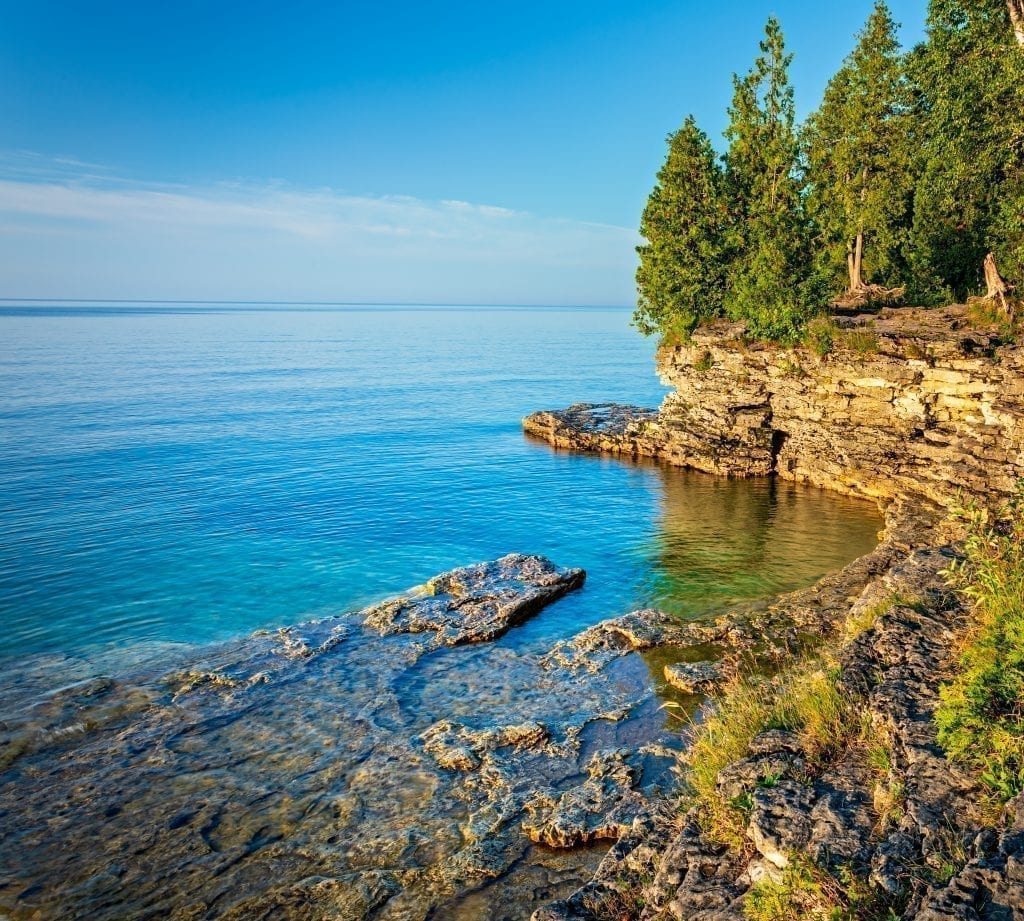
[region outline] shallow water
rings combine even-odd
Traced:
[[[542,553],[591,573],[586,590],[546,613],[534,630],[561,637],[608,615],[648,603],[687,614],[801,585],[869,547],[878,524],[871,506],[768,483],[732,483],[605,459],[555,453],[522,437],[518,420],[533,410],[589,399],[657,404],[664,392],[653,373],[652,346],[630,328],[625,310],[594,310],[103,308],[3,308],[0,312],[0,659],[40,653],[78,653],[145,643],[214,641],[363,606],[449,568],[515,551]]]
[[[598,675],[566,675],[541,664],[549,646],[604,618],[653,605],[689,618],[805,585],[872,548],[880,521],[873,506],[774,481],[733,482],[658,466],[556,452],[523,437],[518,420],[532,410],[606,398],[655,406],[663,392],[652,373],[652,347],[629,329],[624,310],[313,309],[8,309],[0,317],[0,719],[21,753],[0,775],[0,909],[25,917],[285,917],[520,918],[584,880],[605,850],[599,845],[563,853],[528,844],[519,826],[537,786],[560,791],[579,783],[592,755],[626,747],[643,790],[669,781],[658,747],[678,745],[678,727],[663,708],[662,654],[622,657]],[[348,620],[344,642],[306,661],[284,656],[277,634],[244,638],[253,631],[351,611],[447,569],[514,551],[539,553],[589,572],[586,584],[494,643],[422,654],[408,637],[370,637]],[[443,770],[425,753],[420,735],[443,718],[477,729],[537,719],[552,731],[546,752],[501,751],[478,773]],[[233,685],[188,687],[175,672],[231,674]],[[327,879],[330,890],[313,910],[309,887]]]

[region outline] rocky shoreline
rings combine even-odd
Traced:
[[[495,642],[505,631],[584,583],[584,571],[559,567],[541,556],[513,555],[443,573],[403,596],[352,614],[296,625],[203,650],[174,671],[100,678],[66,686],[0,727],[0,916],[11,918],[333,919],[517,918],[584,883],[602,857],[593,844],[619,839],[671,789],[678,739],[667,730],[647,665],[627,647],[579,641],[580,663],[569,679],[554,658]]]
[[[659,353],[659,372],[674,389],[660,410],[592,404],[534,414],[523,428],[559,448],[617,453],[734,477],[772,475],[874,500],[885,509],[885,525],[875,549],[811,586],[759,605],[689,622],[652,609],[613,616],[537,654],[501,644],[501,635],[584,582],[584,572],[520,553],[444,573],[403,596],[354,613],[256,635],[206,651],[171,672],[103,678],[64,688],[0,727],[0,912],[9,918],[87,917],[402,919],[533,918],[537,921],[621,919],[740,919],[751,888],[813,862],[885,897],[903,919],[1019,918],[1024,900],[1024,801],[1018,797],[995,826],[980,815],[973,781],[944,759],[930,718],[964,609],[943,578],[960,536],[947,511],[965,496],[998,503],[1024,474],[1024,382],[1019,351],[992,329],[973,327],[961,307],[941,311],[893,311],[843,322],[860,335],[827,354],[751,346],[727,323]],[[745,803],[744,844],[730,849],[708,835],[687,799],[684,725],[666,726],[667,703],[686,719],[706,697],[756,664],[766,675],[824,647],[832,651],[839,685],[888,754],[883,771],[859,742],[818,760],[792,731],[763,731],[716,779],[723,797]],[[654,694],[655,679],[677,696]]]
[[[731,477],[776,476],[878,501],[886,508],[886,528],[876,549],[810,589],[787,596],[762,611],[730,613],[682,640],[716,644],[727,666],[743,654],[783,661],[801,648],[830,643],[838,663],[838,684],[887,752],[881,771],[861,744],[848,744],[826,764],[813,767],[792,732],[768,731],[754,738],[747,755],[718,773],[718,792],[746,806],[745,844],[726,848],[703,829],[696,806],[678,811],[681,792],[670,802],[653,805],[611,849],[593,880],[570,897],[534,913],[534,921],[592,921],[621,918],[721,921],[743,918],[747,895],[763,880],[784,881],[806,864],[824,868],[837,885],[884,903],[889,917],[939,919],[1024,918],[1024,795],[1011,801],[996,822],[982,820],[975,783],[942,755],[932,717],[939,685],[951,666],[952,639],[966,612],[942,575],[957,553],[957,531],[948,510],[967,499],[995,505],[1010,496],[1024,475],[1024,357],[993,328],[972,323],[965,307],[939,311],[897,310],[842,320],[838,340],[825,356],[806,348],[785,349],[746,343],[738,326],[723,323],[695,332],[692,341],[659,350],[658,373],[674,389],[658,410],[612,404],[578,404],[566,410],[538,412],[524,420],[525,431],[559,448],[648,458]],[[855,636],[842,628],[860,622]]]

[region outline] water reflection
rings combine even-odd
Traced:
[[[660,500],[656,531],[642,551],[650,563],[641,592],[651,605],[690,618],[732,605],[752,602],[813,583],[825,573],[838,569],[874,547],[881,521],[877,508],[871,503],[828,494],[816,489],[771,479],[730,480],[660,466]]]

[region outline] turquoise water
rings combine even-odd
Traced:
[[[686,615],[804,585],[871,548],[880,521],[873,506],[770,481],[734,483],[661,467],[555,452],[522,436],[519,419],[533,410],[589,400],[658,404],[664,392],[653,372],[653,346],[631,330],[625,310],[568,309],[173,307],[54,307],[0,307],[0,658],[97,653],[151,643],[203,643],[363,606],[453,567],[515,551],[547,554],[559,564],[587,568],[588,584],[519,630],[516,641],[543,643],[637,606],[657,605]]]

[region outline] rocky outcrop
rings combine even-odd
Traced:
[[[842,319],[832,350],[822,357],[806,347],[786,349],[744,341],[741,326],[724,323],[696,330],[690,343],[660,349],[657,368],[664,383],[674,388],[657,412],[639,407],[584,405],[534,414],[523,421],[525,430],[559,447],[654,457],[676,465],[728,476],[760,476],[769,474],[854,495],[886,500],[911,492],[944,503],[956,489],[976,494],[1010,494],[1024,473],[1024,355],[994,329],[972,324],[964,307],[940,310],[884,309],[877,317]]]
[[[553,667],[576,669],[585,668],[595,672],[612,660],[629,652],[661,646],[686,646],[706,640],[715,631],[703,624],[694,623],[684,624],[677,618],[655,609],[643,609],[600,622],[568,640],[559,642],[545,657],[544,662]]]
[[[536,793],[525,805],[528,815],[522,825],[531,840],[553,847],[570,847],[603,839],[617,839],[630,828],[635,818],[644,811],[646,800],[635,789],[639,777],[635,768],[628,763],[625,751],[609,751],[595,754],[586,767],[587,779],[581,784],[563,792],[547,791]]]
[[[970,778],[947,761],[937,745],[931,714],[938,700],[937,688],[946,672],[953,625],[963,613],[956,598],[949,594],[942,572],[952,559],[950,550],[914,550],[881,579],[888,602],[874,624],[844,647],[840,680],[862,702],[863,715],[889,762],[884,768],[870,759],[868,742],[854,742],[829,764],[813,769],[796,735],[775,730],[762,733],[752,741],[747,757],[726,767],[718,776],[719,793],[727,800],[747,802],[747,850],[729,850],[703,835],[695,811],[651,826],[626,852],[627,834],[620,843],[618,860],[606,859],[594,880],[569,899],[535,914],[536,921],[562,921],[619,917],[705,921],[742,920],[745,894],[762,879],[779,880],[795,855],[806,855],[822,867],[852,874],[900,907],[898,917],[939,919],[1016,918],[1024,908],[1024,829],[1019,801],[1010,804],[1002,833],[985,832],[976,817],[977,792]],[[877,606],[879,583],[871,582],[859,601]],[[627,862],[628,853],[644,847],[644,860]],[[624,915],[616,913],[627,900],[634,907]],[[901,600],[915,598],[914,608]]]
[[[583,584],[586,575],[582,569],[562,569],[543,557],[518,554],[510,554],[493,562],[464,567],[436,577],[426,584],[422,593],[385,602],[369,610],[364,619],[365,625],[383,635],[426,633],[432,634],[432,646],[453,646],[494,640],[548,604]]]
[[[651,809],[622,836],[588,885],[534,914],[535,921],[594,921],[616,918],[741,921],[751,888],[783,881],[794,864],[829,874],[841,897],[871,901],[871,910],[907,920],[1024,919],[1024,797],[1011,801],[995,829],[981,820],[975,781],[947,760],[937,741],[933,713],[951,665],[954,631],[966,615],[962,601],[950,592],[943,573],[958,553],[947,510],[962,497],[996,504],[1011,494],[1024,473],[1024,356],[995,329],[972,325],[964,307],[936,311],[884,310],[877,316],[841,319],[829,354],[747,343],[739,326],[724,324],[696,331],[690,343],[660,349],[657,370],[673,391],[658,410],[589,404],[535,414],[523,421],[526,431],[560,448],[608,451],[736,477],[773,475],[879,501],[886,506],[886,526],[877,549],[817,584],[760,609],[640,635],[683,647],[712,644],[727,656],[718,662],[679,662],[665,667],[666,680],[686,692],[701,692],[730,674],[739,655],[787,661],[826,637],[836,652],[839,685],[864,726],[823,764],[791,733],[772,729],[754,738],[746,755],[717,774],[717,793],[724,802],[743,804],[746,847],[727,847],[707,837],[697,809],[671,816]],[[637,612],[624,632],[614,621],[597,626],[562,657],[572,663],[632,645]]]
[[[722,667],[715,662],[700,661],[702,662],[688,662],[670,663],[664,667],[664,676],[668,683],[677,689],[690,694],[701,694],[706,693],[722,681],[723,673]]]

